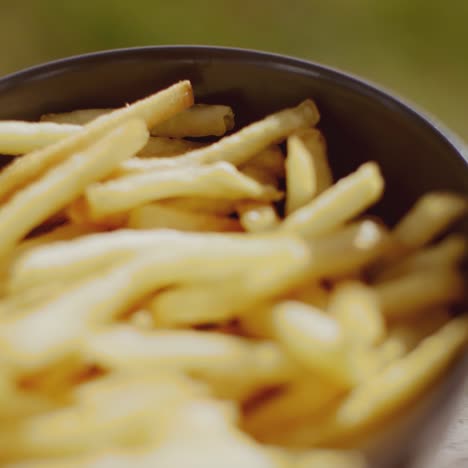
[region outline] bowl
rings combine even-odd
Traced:
[[[349,173],[364,161],[376,160],[380,165],[387,183],[383,200],[372,210],[391,225],[425,192],[435,189],[446,189],[468,194],[468,167],[462,144],[442,126],[392,95],[358,78],[321,65],[293,58],[255,51],[214,47],[188,46],[168,46],[115,50],[69,58],[34,67],[0,79],[0,119],[36,119],[43,113],[68,111],[81,108],[118,106],[144,96],[182,79],[191,79],[198,102],[229,104],[234,108],[238,124],[242,125],[275,111],[298,103],[309,96],[316,101],[322,116],[320,127],[328,141],[330,161],[336,178]],[[373,466],[380,468],[426,467],[458,403],[465,375],[468,371],[468,354],[464,354],[432,390],[409,408],[402,417],[366,446]],[[467,223],[457,226],[458,230],[468,234]]]

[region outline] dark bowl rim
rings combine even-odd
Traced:
[[[453,149],[468,169],[468,148],[461,138],[438,119],[411,101],[380,85],[349,72],[317,62],[283,54],[245,48],[203,45],[153,45],[111,49],[103,50],[70,56],[42,63],[11,73],[0,78],[0,91],[23,81],[36,78],[38,74],[48,74],[82,63],[92,62],[103,58],[130,57],[137,53],[170,52],[181,55],[186,54],[188,59],[196,54],[209,56],[233,61],[237,60],[250,61],[266,64],[272,66],[291,68],[315,73],[346,86],[354,88],[368,95],[372,95],[397,108],[433,131]]]

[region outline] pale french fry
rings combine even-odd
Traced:
[[[151,134],[156,136],[175,137],[183,138],[184,137],[222,136],[234,127],[234,114],[232,110],[229,106],[219,105],[196,104],[188,109],[175,115],[175,116],[151,128]]]
[[[320,237],[309,242],[311,253],[311,260],[306,278],[308,280],[323,277],[342,277],[359,272],[380,257],[387,250],[389,237],[388,232],[384,227],[370,220],[363,220],[346,226],[327,236]]]
[[[138,207],[131,210],[128,217],[127,226],[133,229],[159,229],[161,228],[174,229],[185,231],[213,232],[236,231],[243,231],[239,221],[231,218],[202,213],[193,212],[161,204],[155,203]]]
[[[388,319],[406,318],[423,313],[425,310],[459,301],[463,298],[465,291],[465,286],[463,278],[461,274],[452,269],[438,269],[440,270],[419,271],[397,278],[379,283],[374,287],[383,312]]]
[[[71,281],[131,258],[138,254],[149,252],[156,254],[171,251],[180,255],[192,255],[197,252],[208,254],[213,262],[217,255],[223,256],[224,260],[231,259],[229,263],[223,263],[227,274],[238,274],[250,261],[282,255],[291,260],[292,272],[296,262],[302,265],[308,261],[307,246],[300,240],[289,236],[267,235],[245,236],[238,234],[205,233],[201,234],[167,230],[141,231],[124,229],[113,232],[95,234],[76,239],[72,242],[60,242],[31,251],[15,263],[10,280],[9,291],[20,291],[30,286],[52,281]],[[203,279],[202,271],[199,280]]]
[[[301,141],[307,149],[312,158],[316,179],[316,193],[319,194],[328,188],[333,184],[333,176],[328,162],[327,155],[326,141],[322,133],[318,129],[312,128],[308,128],[297,131],[296,135]]]
[[[280,221],[277,213],[273,205],[259,202],[243,202],[238,205],[237,208],[240,223],[247,232],[262,232],[271,230],[278,226]]]
[[[278,395],[272,397],[257,406],[251,411],[246,414],[244,424],[245,429],[259,439],[267,441],[271,435],[286,431],[299,420],[300,421],[305,418],[309,418],[343,393],[343,389],[329,381],[325,381],[318,377],[308,377],[291,383]]]
[[[132,314],[129,320],[129,323],[136,327],[140,329],[146,330],[150,329],[154,327],[154,321],[152,315],[150,311],[142,308],[133,313]]]
[[[231,135],[225,137],[217,142],[203,148],[197,149],[175,158],[161,158],[156,162],[158,166],[153,169],[163,169],[185,167],[192,165],[212,163],[222,161],[230,163],[236,166],[241,166],[273,143],[283,139],[296,130],[314,125],[319,121],[319,113],[313,101],[307,99],[297,107],[283,110],[267,117],[246,127]]]
[[[114,214],[95,220],[90,218],[88,207],[84,197],[76,198],[71,204],[69,204],[65,210],[66,214],[68,220],[75,225],[87,227],[96,231],[105,231],[111,229],[124,228],[128,221],[129,213],[120,213]]]
[[[112,443],[129,444],[136,444],[138,440],[150,440],[158,437],[158,430],[162,432],[176,410],[187,401],[196,396],[197,392],[193,391],[182,376],[158,374],[141,375],[128,373],[106,378],[104,383],[97,383],[102,388],[95,389],[93,384],[88,388],[79,389],[79,401],[74,405],[28,419],[10,431],[2,445],[2,455],[7,457],[55,456],[84,453],[106,448]],[[153,424],[154,418],[158,418],[158,425]],[[116,412],[116,404],[120,408]]]
[[[40,246],[58,241],[69,240],[77,237],[81,235],[89,234],[93,232],[92,228],[85,226],[79,226],[72,224],[64,224],[47,233],[31,238],[25,240],[20,243],[5,256],[2,259],[0,263],[0,281],[4,286],[7,281],[6,275],[7,276],[11,268],[14,261],[32,249]]]
[[[0,253],[6,253],[33,228],[64,207],[80,195],[90,183],[108,175],[118,163],[129,156],[143,146],[149,135],[142,121],[132,120],[111,131],[82,153],[77,153],[48,172],[44,176],[18,192],[5,204],[0,207],[0,223],[2,227],[2,235],[0,239]]]
[[[90,122],[103,115],[108,114],[115,110],[111,108],[103,108],[101,109],[85,109],[75,110],[70,112],[56,113],[50,113],[42,115],[40,119],[41,122],[52,122],[62,124],[84,125]]]
[[[261,151],[245,163],[239,166],[240,170],[247,171],[254,169],[267,173],[272,177],[274,176],[277,179],[282,179],[285,175],[285,159],[280,147],[276,145],[273,145]]]
[[[311,306],[302,303],[291,301],[286,301],[275,305],[273,312],[273,320],[276,337],[290,354],[307,368],[345,387],[351,384],[350,378],[345,359],[345,340],[343,332],[337,321]]]
[[[150,137],[147,143],[137,154],[138,158],[147,158],[164,157],[180,155],[189,151],[205,146],[201,143],[187,140],[163,137],[158,137],[150,136]],[[137,170],[137,167],[133,168],[131,163],[135,160],[131,158],[128,162],[124,162],[119,166],[119,170],[124,171],[132,171],[132,169]]]
[[[449,322],[432,335],[423,340],[410,354],[400,359],[383,370],[371,379],[357,387],[342,401],[331,415],[319,424],[303,426],[295,432],[291,432],[286,436],[288,445],[303,446],[317,443],[328,444],[351,433],[355,434],[389,416],[407,403],[414,399],[438,377],[442,374],[458,353],[466,344],[468,337],[468,317],[460,317]]]
[[[83,345],[83,351],[87,359],[98,363],[108,369],[138,370],[159,369],[175,369],[209,382],[216,394],[224,398],[242,399],[249,395],[255,388],[289,381],[298,371],[297,367],[288,359],[276,344],[268,342],[253,343],[245,339],[214,332],[207,332],[191,330],[158,330],[144,331],[122,325],[110,328],[106,331],[88,334]]]
[[[306,284],[302,285],[300,289],[292,290],[288,295],[288,299],[290,299],[308,304],[325,311],[328,307],[330,297],[330,293],[321,285],[315,282],[309,282]]]
[[[40,150],[35,151],[15,160],[0,173],[0,200],[4,200],[16,190],[43,174],[49,168],[64,161],[73,154],[82,151],[110,130],[122,124],[130,119],[137,118],[144,120],[149,128],[193,104],[193,98],[191,86],[188,81],[183,81],[146,98],[136,102],[131,105],[102,116],[86,125],[83,130],[72,136]]]
[[[314,197],[317,191],[317,183],[313,158],[308,149],[302,141],[297,135],[294,134],[288,137],[287,144],[286,173],[286,185],[287,189],[286,200],[286,214],[288,215],[310,202]]]
[[[384,183],[378,167],[375,163],[370,162],[361,166],[358,170],[339,181],[309,203],[286,218],[280,229],[284,231],[295,232],[307,237],[315,237],[329,233],[367,208],[378,200],[383,192]]]
[[[182,197],[180,198],[175,198],[164,200],[160,202],[166,206],[197,212],[211,214],[219,216],[227,216],[235,213],[237,201],[231,200],[194,197],[186,198]]]
[[[462,196],[449,193],[437,192],[433,192],[422,196],[403,218],[399,222],[395,227],[393,231],[393,235],[403,250],[412,250],[424,246],[448,228],[455,221],[467,213],[468,207],[468,200]]]
[[[378,282],[394,279],[400,276],[403,276],[413,272],[422,271],[427,271],[444,268],[454,268],[462,262],[468,251],[468,243],[463,235],[453,234],[436,244],[417,251],[402,259],[385,267],[382,271],[377,274],[374,280]]]
[[[20,121],[0,121],[0,154],[9,155],[18,155],[30,152],[47,146],[69,136],[74,135],[81,131],[81,127],[74,125],[61,125],[53,123],[44,123]]]
[[[351,282],[344,282],[338,285],[330,295],[328,310],[330,314],[337,318],[343,329],[346,339],[353,343],[369,347],[377,344],[382,341],[385,335],[385,324],[377,295],[373,289],[361,282],[355,281]]]
[[[270,250],[267,258],[263,258],[257,253],[256,263],[251,266],[248,273],[241,275],[237,274],[214,283],[196,284],[186,285],[163,292],[157,295],[148,306],[152,310],[154,319],[157,324],[164,326],[174,326],[191,325],[226,321],[233,318],[241,312],[265,301],[272,295],[280,294],[283,288],[288,286],[289,277],[293,277],[302,271],[307,263],[307,252],[302,249],[302,256],[299,249],[287,249],[283,248],[276,251]]]
[[[262,200],[275,200],[280,198],[280,193],[271,187],[265,187],[241,173],[231,164],[224,162],[219,162],[211,165],[192,167],[189,172],[185,168],[161,171],[154,171],[143,174],[131,175],[107,182],[91,185],[86,191],[86,198],[92,218],[97,218],[125,211],[145,203],[173,197],[194,196],[213,198],[221,197],[231,199],[238,199],[249,198]]]

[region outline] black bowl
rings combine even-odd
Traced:
[[[243,124],[285,107],[293,105],[308,97],[315,99],[322,114],[320,126],[327,138],[331,163],[336,177],[349,173],[364,161],[375,160],[381,165],[386,182],[385,197],[374,210],[389,223],[394,223],[421,194],[433,189],[446,189],[468,194],[468,167],[461,143],[439,125],[391,95],[357,78],[320,65],[288,57],[246,50],[206,47],[175,46],[171,47],[150,47],[102,52],[53,62],[8,76],[0,80],[0,119],[36,119],[43,113],[90,107],[113,107],[137,99],[182,79],[191,79],[197,100],[201,102],[230,104],[234,109],[238,124]],[[397,426],[393,425],[385,436],[370,452],[376,467],[428,466],[425,460],[446,426],[446,421],[454,408],[468,367],[468,356],[464,356],[431,392],[414,405]],[[468,234],[467,224],[457,227]]]

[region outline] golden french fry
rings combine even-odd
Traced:
[[[461,274],[452,269],[440,269],[432,271],[417,271],[401,277],[379,283],[375,285],[375,290],[383,312],[387,318],[392,319],[410,317],[422,313],[428,309],[456,302],[463,298],[465,291],[465,286],[463,278]]]
[[[196,104],[188,109],[161,123],[151,129],[151,134],[156,136],[175,137],[183,138],[184,137],[222,136],[234,127],[234,114],[232,110],[229,106],[219,105]]]
[[[86,358],[108,369],[146,370],[151,369],[175,369],[209,382],[216,393],[224,398],[243,399],[256,388],[266,385],[283,383],[291,379],[298,372],[297,368],[284,354],[276,344],[268,342],[253,343],[243,338],[231,336],[219,333],[190,330],[162,330],[158,329],[145,331],[122,325],[112,327],[105,331],[88,334],[83,343],[83,351]]]
[[[5,204],[0,207],[0,223],[2,227],[2,235],[0,239],[0,253],[5,253],[33,228],[64,207],[80,195],[89,184],[108,175],[118,163],[129,156],[143,146],[149,135],[142,121],[132,120],[111,131],[82,153],[76,153],[69,159],[59,164],[48,172],[41,178],[20,190]]]
[[[424,246],[444,231],[455,221],[467,213],[468,207],[468,200],[463,196],[449,193],[437,192],[433,192],[422,196],[403,218],[399,222],[395,227],[393,231],[393,235],[403,250],[411,250]]]
[[[327,151],[325,139],[322,133],[318,129],[312,128],[298,130],[295,134],[307,149],[312,158],[316,179],[316,193],[319,194],[328,188],[333,184],[333,178],[327,157]]]
[[[335,385],[331,382],[323,380],[319,377],[308,377],[292,382],[278,395],[270,398],[254,407],[252,411],[248,412],[245,417],[244,426],[246,430],[260,440],[267,441],[272,434],[278,434],[285,431],[297,422],[312,416],[343,393],[343,389]]]
[[[338,320],[342,327],[346,338],[353,343],[361,344],[368,347],[375,345],[382,341],[385,335],[385,324],[377,295],[373,289],[361,282],[355,281],[338,284],[330,296],[328,311]]]
[[[189,211],[212,214],[219,216],[228,216],[234,213],[236,209],[236,205],[238,202],[234,200],[204,198],[196,197],[181,197],[179,198],[173,198],[160,201],[163,205]]]
[[[137,118],[144,120],[149,128],[175,114],[193,103],[192,87],[188,81],[183,81],[146,98],[136,102],[131,105],[102,116],[86,125],[83,130],[72,136],[40,150],[35,151],[15,160],[0,173],[0,200],[4,200],[16,190],[38,177],[51,167],[62,162],[75,153],[82,151],[110,130],[122,124],[130,119]]]
[[[214,283],[190,284],[162,292],[155,297],[149,305],[156,323],[165,326],[172,326],[191,325],[226,321],[235,317],[244,310],[249,309],[265,300],[272,295],[281,293],[282,287],[287,286],[289,278],[302,271],[307,261],[307,251],[298,245],[292,249],[293,244],[289,247],[284,242],[282,248],[280,242],[276,241],[277,250],[267,250],[267,256],[262,258],[260,250],[256,252],[255,261],[248,273],[234,275]],[[253,254],[251,260],[255,259]]]
[[[307,368],[335,382],[341,386],[349,386],[351,382],[345,359],[345,339],[342,329],[336,320],[313,307],[302,303],[291,301],[286,301],[275,305],[273,312],[273,320],[276,337],[290,354]]]
[[[300,286],[302,288],[291,291],[288,295],[288,299],[297,301],[302,302],[315,307],[322,310],[327,310],[330,296],[330,294],[324,286],[315,282],[309,282]]]
[[[280,229],[284,231],[295,232],[307,237],[315,237],[329,233],[367,208],[378,200],[383,192],[384,183],[377,164],[370,162],[361,166],[358,170],[339,181],[309,203],[293,213],[286,218]]]
[[[247,162],[239,166],[239,167],[243,172],[255,169],[259,172],[260,171],[268,174],[270,178],[282,179],[285,175],[285,159],[280,147],[276,145],[268,147],[254,156]]]
[[[242,202],[237,207],[237,211],[240,219],[240,223],[247,232],[264,232],[272,229],[279,225],[279,217],[273,205],[259,202]]]
[[[71,125],[61,125],[53,123],[44,123],[20,121],[0,121],[0,154],[13,155],[18,155],[30,152],[47,146],[69,136],[77,134],[81,130],[81,126]]]
[[[41,122],[53,122],[59,124],[63,124],[84,125],[90,122],[103,115],[108,114],[115,110],[111,108],[104,108],[100,109],[85,109],[75,110],[70,112],[56,113],[50,113],[42,115],[40,119]]]
[[[453,234],[433,246],[427,247],[421,250],[418,250],[396,262],[386,266],[378,273],[374,279],[378,282],[389,280],[415,272],[420,271],[427,271],[444,268],[454,268],[463,261],[468,251],[468,243],[464,236],[457,234]]]
[[[357,426],[363,426],[388,415],[415,397],[440,375],[466,343],[468,336],[468,321],[465,316],[454,320],[445,325],[441,329],[422,341],[417,348],[408,355],[384,370],[373,379],[363,384],[351,393],[339,407],[334,418],[334,423],[342,432],[352,427],[355,431]]]
[[[138,158],[131,159],[127,162],[123,162],[119,167],[119,171],[130,172],[133,170],[137,171],[139,167],[133,167],[132,165],[133,161],[137,161],[141,158],[150,158],[174,156],[183,154],[187,152],[204,146],[202,143],[198,142],[175,138],[159,137],[150,136],[150,137],[147,143],[137,154]]]
[[[143,308],[133,312],[129,319],[129,323],[134,326],[140,329],[147,330],[153,328],[155,324],[151,312],[148,310]]]
[[[273,303],[266,303],[264,304],[259,304],[252,308],[245,311],[240,315],[239,319],[242,330],[249,336],[264,339],[275,339],[275,333],[272,313],[273,309]]]
[[[286,200],[286,214],[288,215],[310,202],[314,197],[317,191],[317,183],[313,158],[307,147],[297,135],[294,134],[288,137],[287,144],[288,152],[286,160],[286,185],[287,189]]]
[[[240,234],[204,233],[187,233],[171,230],[138,231],[122,229],[114,232],[93,234],[76,239],[71,242],[59,242],[30,251],[15,263],[10,280],[9,291],[20,291],[30,286],[52,281],[73,281],[133,257],[137,254],[144,254],[150,252],[156,255],[171,251],[179,255],[193,255],[197,252],[208,255],[213,266],[218,265],[215,261],[217,255],[223,256],[226,262],[218,267],[224,266],[227,275],[241,272],[251,261],[272,257],[289,259],[291,272],[298,262],[302,266],[308,259],[307,247],[301,240],[290,236],[266,235],[245,236]],[[202,271],[198,280],[204,280]]]
[[[239,221],[231,218],[218,216],[210,214],[195,212],[173,207],[159,203],[155,203],[137,207],[130,211],[128,216],[127,227],[134,229],[159,229],[161,228],[174,229],[185,231],[213,232],[234,231],[243,231]]]
[[[97,220],[91,219],[86,201],[85,201],[84,197],[79,197],[69,204],[65,210],[66,214],[68,220],[75,225],[87,227],[89,229],[93,229],[96,231],[103,231],[111,229],[124,228],[128,221],[129,213],[118,213],[103,217]]]
[[[311,260],[306,277],[307,280],[323,277],[343,277],[361,272],[362,269],[381,257],[388,247],[388,231],[380,225],[370,220],[364,220],[346,226],[330,235],[311,240],[309,244],[311,251]]]
[[[104,382],[98,382],[98,388],[92,383],[78,389],[79,399],[75,405],[32,417],[10,431],[2,448],[2,455],[7,457],[55,456],[84,453],[106,448],[112,443],[131,444],[142,438],[153,439],[158,437],[158,430],[162,432],[177,408],[195,396],[197,392],[193,391],[182,376],[158,374],[141,375],[130,373],[104,378]],[[153,424],[154,418],[158,418],[158,425]]]
[[[319,114],[314,102],[310,100],[306,100],[297,107],[283,110],[245,127],[237,132],[223,138],[217,142],[203,148],[197,149],[175,158],[161,158],[156,162],[158,166],[153,169],[165,169],[185,167],[201,164],[213,163],[223,161],[230,163],[236,166],[241,166],[273,143],[283,139],[296,130],[314,125],[319,121]]]
[[[128,176],[98,184],[92,185],[86,191],[86,198],[92,218],[96,219],[115,213],[120,213],[145,203],[173,197],[194,196],[213,198],[241,199],[246,198],[272,200],[280,198],[280,193],[271,187],[264,187],[241,173],[233,166],[225,162],[219,162],[211,165],[192,167],[190,171],[181,168],[172,170],[156,171]]]

